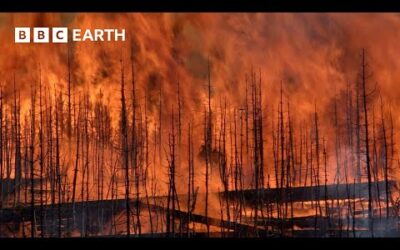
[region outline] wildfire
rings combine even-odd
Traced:
[[[0,69],[1,93],[0,114],[1,180],[16,180],[16,184],[2,184],[2,207],[27,206],[42,206],[60,204],[76,204],[103,201],[112,201],[127,209],[101,225],[112,235],[124,229],[127,220],[128,234],[155,233],[167,228],[168,233],[182,231],[185,223],[181,219],[189,214],[186,231],[219,232],[234,233],[237,228],[269,234],[275,220],[298,219],[301,226],[312,215],[331,226],[330,216],[348,217],[348,226],[358,210],[371,224],[376,216],[395,216],[398,196],[392,189],[392,181],[397,181],[399,162],[397,150],[399,116],[397,112],[399,89],[396,84],[400,65],[397,61],[400,20],[395,14],[174,14],[96,14],[92,13],[54,14],[0,14]],[[30,44],[14,43],[14,27],[66,27],[76,30],[124,30],[125,41]],[[300,193],[304,188],[316,192],[311,198]],[[248,189],[252,198],[237,198]],[[302,227],[296,224],[291,226],[292,233]],[[7,195],[11,188],[16,195],[11,198]],[[82,228],[94,222],[88,221],[78,226]],[[190,224],[192,214],[200,216]],[[69,235],[79,234],[75,227]],[[180,227],[175,222],[178,217],[181,221]],[[362,227],[354,222],[353,229]],[[296,196],[309,200],[299,201]]]

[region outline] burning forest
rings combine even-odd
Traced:
[[[392,14],[176,14],[96,14],[92,13],[54,14],[0,14],[0,237],[9,237],[341,237],[400,237],[399,156],[398,152],[400,91],[398,84],[399,62],[400,15]],[[88,42],[57,44],[14,44],[14,27],[56,27],[60,26],[83,29],[125,29],[126,41]]]

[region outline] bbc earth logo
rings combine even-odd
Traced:
[[[15,43],[68,43],[69,41],[78,42],[109,42],[126,41],[126,36],[125,29],[117,30],[119,29],[84,29],[86,30],[78,29],[72,29],[70,30],[66,27],[36,27],[32,28],[28,27],[15,27]]]

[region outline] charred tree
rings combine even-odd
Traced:
[[[369,228],[372,238],[374,234],[373,227],[372,194],[372,187],[371,170],[371,166],[369,142],[368,114],[368,110],[367,103],[368,105],[367,97],[367,93],[366,86],[368,77],[366,71],[367,66],[366,61],[365,55],[365,51],[363,48],[362,52],[361,73],[362,96],[363,107],[364,119],[364,138],[365,148],[366,164],[368,184],[368,208]]]
[[[121,139],[122,161],[122,165],[125,172],[125,197],[126,203],[125,201],[126,209],[126,225],[127,237],[130,237],[130,182],[129,160],[128,129],[128,125],[126,105],[125,95],[124,76],[124,69],[122,60],[120,61],[121,67],[121,96],[121,104],[120,127]]]
[[[30,169],[31,191],[31,237],[34,238],[36,233],[36,228],[35,207],[35,186],[34,182],[35,174],[34,162],[35,150],[34,152],[35,146],[35,133],[36,135],[35,127],[36,121],[35,116],[36,94],[36,90],[32,85],[31,87],[31,110],[30,143],[30,151],[29,149],[30,154],[29,158],[30,162]],[[0,116],[0,118],[0,124],[2,124],[1,122],[2,120]],[[3,126],[1,125],[0,125],[1,128]]]

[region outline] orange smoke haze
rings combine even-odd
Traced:
[[[366,49],[371,73],[371,87],[376,82],[388,111],[391,106],[396,132],[400,123],[398,112],[400,101],[400,62],[397,58],[400,54],[400,15],[396,14],[227,14],[188,14],[184,13],[146,14],[96,14],[92,13],[54,14],[0,14],[0,81],[4,87],[6,100],[11,103],[13,99],[13,78],[15,74],[16,87],[21,96],[22,117],[30,111],[30,85],[39,83],[39,67],[41,71],[43,84],[51,89],[55,86],[66,95],[68,80],[68,52],[70,58],[72,87],[75,94],[88,92],[94,102],[101,91],[105,102],[110,106],[113,128],[117,134],[121,107],[120,98],[121,60],[123,60],[127,100],[131,100],[131,54],[134,58],[138,103],[143,110],[146,96],[147,111],[151,145],[155,144],[153,131],[158,126],[159,98],[160,87],[162,92],[163,142],[167,144],[171,111],[177,109],[177,88],[179,81],[182,104],[183,142],[186,146],[187,123],[193,121],[195,149],[197,155],[203,142],[204,113],[207,103],[207,69],[209,60],[212,89],[212,106],[215,111],[215,121],[218,122],[221,102],[226,98],[230,111],[240,108],[244,101],[246,76],[253,70],[261,76],[264,114],[266,167],[272,176],[271,129],[272,118],[277,119],[280,87],[282,81],[285,104],[289,100],[294,121],[299,124],[309,122],[316,103],[321,122],[321,135],[327,142],[328,158],[334,154],[332,106],[335,95],[339,98],[348,85],[356,82],[362,48]],[[105,28],[126,29],[126,42],[84,42],[65,44],[14,44],[14,27],[42,27],[64,26],[83,29]],[[187,146],[181,148],[181,172],[177,171],[178,188],[182,192],[186,187],[186,158]],[[163,154],[164,160],[162,166],[157,166],[155,175],[160,178],[160,189],[165,190],[167,162]],[[197,176],[196,183],[203,189],[204,163],[196,158]],[[212,175],[213,191],[221,190],[217,170]],[[328,180],[333,181],[335,161],[330,159]],[[72,177],[72,161],[70,163],[68,175]],[[247,176],[249,184],[252,176]]]

